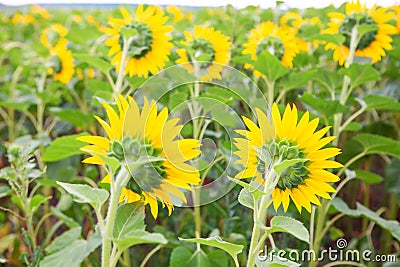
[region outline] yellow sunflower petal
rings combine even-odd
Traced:
[[[92,164],[100,165],[105,164],[104,160],[102,159],[98,156],[94,156],[87,158],[82,161],[83,163]]]
[[[77,140],[91,144],[92,144],[101,148],[104,150],[108,151],[110,146],[109,140],[106,138],[99,136],[81,136],[76,138]]]

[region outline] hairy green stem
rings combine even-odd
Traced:
[[[110,263],[114,262],[114,259],[110,259],[111,254],[112,240],[117,211],[118,206],[118,202],[122,189],[126,184],[130,178],[130,174],[128,170],[122,165],[121,169],[117,175],[114,182],[112,176],[110,180],[111,181],[110,186],[110,198],[109,203],[106,220],[104,228],[104,232],[102,234],[102,241],[103,245],[102,250],[102,267],[111,267]]]
[[[201,188],[195,187],[193,193],[192,192],[194,209],[195,229],[195,234],[196,238],[201,238],[201,224],[202,226],[201,217],[201,213],[200,200],[201,202],[200,193]],[[191,117],[193,121],[193,138],[197,139],[201,142],[200,138],[201,132],[201,126],[197,120],[197,118],[200,114],[201,110],[197,102],[191,102]],[[199,97],[200,93],[200,83],[195,82],[191,97],[195,98]],[[196,78],[200,79],[200,67],[198,62],[193,59],[194,70],[194,74]],[[201,247],[199,243],[197,243],[197,250],[200,251]],[[201,183],[198,185],[200,186],[203,184]]]
[[[270,108],[271,110],[274,100],[274,92],[275,82],[271,82],[265,79],[267,86],[267,94],[268,108]],[[283,98],[283,95],[282,96]]]
[[[117,79],[114,86],[113,85],[110,81],[111,86],[113,86],[114,96],[122,92],[122,86],[125,74],[126,60],[129,48],[133,40],[133,38],[132,37],[127,40],[124,36],[123,38],[124,42],[123,43],[123,47],[120,65],[119,64],[119,69]]]
[[[145,267],[146,265],[146,264],[151,257],[153,255],[159,250],[160,250],[162,246],[160,245],[158,245],[150,251],[143,260],[139,267]]]
[[[265,240],[267,236],[260,237],[261,233],[261,228],[260,223],[265,224],[267,216],[267,205],[271,199],[272,191],[276,185],[279,178],[273,167],[266,174],[264,188],[264,193],[261,198],[260,205],[258,205],[257,200],[254,200],[253,225],[253,229],[252,234],[248,256],[247,267],[252,267],[255,265],[255,261],[257,256],[259,247]]]
[[[10,107],[9,109],[8,107],[8,131],[9,143],[13,142],[16,136],[15,135],[14,126],[15,128],[15,113],[14,109]],[[18,82],[18,81],[23,69],[21,66],[18,66],[13,75],[9,89],[9,101],[12,102],[14,98],[14,91]]]

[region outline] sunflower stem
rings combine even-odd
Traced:
[[[201,202],[200,195],[200,188],[196,187],[193,192],[194,211],[195,227],[195,234],[196,238],[201,238],[201,213],[200,200]],[[200,115],[201,109],[196,101],[189,104],[192,105],[192,110],[191,114],[193,121],[193,138],[198,139],[201,143],[201,126],[199,121],[196,121]],[[197,98],[200,93],[200,83],[196,82],[194,84],[194,89],[191,93],[191,98]],[[193,58],[194,74],[197,79],[200,79],[200,67],[198,62]],[[199,243],[197,243],[197,250],[200,251],[201,247]],[[202,181],[199,185],[200,186],[202,185]],[[204,127],[207,127],[208,123],[207,125]]]
[[[117,212],[119,196],[121,195],[122,188],[126,185],[130,177],[130,173],[125,167],[121,167],[121,169],[117,175],[115,181],[113,181],[113,177],[111,177],[110,182],[111,182],[110,187],[110,199],[107,214],[104,231],[102,234],[102,244],[103,242],[102,251],[102,267],[110,267],[112,263],[119,259],[111,259],[112,238],[113,234],[114,228]],[[120,256],[121,254],[116,253]]]
[[[247,267],[253,267],[255,264],[255,262],[260,246],[267,236],[262,236],[260,239],[261,231],[260,223],[265,224],[267,216],[267,205],[271,198],[272,191],[275,187],[279,179],[279,177],[275,171],[273,167],[267,171],[265,179],[264,192],[263,196],[261,198],[260,205],[257,205],[257,200],[254,200],[253,223],[253,228],[248,257]]]
[[[123,79],[124,79],[125,74],[126,60],[129,48],[133,40],[133,38],[126,39],[126,37],[123,37],[123,48],[120,65],[116,82],[114,87],[113,84],[112,84],[114,91],[114,96],[118,95],[122,90]]]
[[[314,251],[319,251],[321,240],[322,242],[323,231],[326,221],[327,210],[329,206],[329,201],[324,199],[321,204],[317,209],[318,213],[315,232],[312,240],[310,240]],[[358,23],[353,27],[351,34],[350,44],[349,51],[349,56],[347,57],[345,67],[348,68],[353,63],[356,50],[360,39],[359,34],[357,29]],[[340,96],[340,104],[345,105],[349,96],[351,92],[351,86],[350,88],[351,81],[349,76],[344,75]],[[334,119],[333,136],[336,136],[336,138],[333,142],[334,147],[338,145],[340,139],[340,135],[344,128],[345,127],[340,127],[342,123],[343,118],[343,114],[335,114]],[[317,266],[318,262],[316,261],[311,261],[309,265],[311,267]],[[338,172],[338,176],[340,176],[342,172]]]
[[[273,104],[274,100],[274,90],[275,82],[273,81],[271,82],[266,79],[265,79],[267,86],[267,92],[268,98],[267,96],[268,100],[267,98],[268,104],[268,108],[271,108]],[[283,98],[283,95],[282,96]]]
[[[14,141],[15,137],[15,118],[14,120],[15,113],[14,109],[10,107],[8,110],[8,137],[10,143]],[[24,67],[18,66],[13,75],[9,89],[9,101],[12,102],[14,98],[14,91],[17,85],[20,76],[23,70],[23,68]]]

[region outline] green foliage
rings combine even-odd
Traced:
[[[374,109],[379,110],[384,110],[399,111],[400,109],[400,103],[393,98],[379,95],[374,95],[373,94],[365,96],[363,100],[365,101],[368,110]]]
[[[116,223],[114,227],[114,241],[118,246],[119,250],[123,251],[128,248],[132,246],[140,244],[153,243],[165,244],[168,242],[162,234],[156,233],[150,233],[145,230],[144,217],[145,219],[144,208],[142,204],[131,203],[123,205],[118,208],[116,218]]]
[[[204,238],[195,238],[187,239],[179,238],[181,241],[192,242],[214,247],[221,249],[228,253],[231,257],[237,261],[237,255],[242,252],[244,246],[231,243],[224,241],[221,237],[217,236],[212,236],[214,237]],[[195,256],[199,258],[195,261],[199,262],[203,260],[207,261],[205,257],[201,253]]]
[[[340,113],[344,113],[349,112],[349,108],[341,104],[340,103],[339,101],[335,100],[329,100],[319,99],[311,95],[311,94],[306,93],[302,95],[301,100],[306,104],[317,110],[318,112],[326,117],[331,117],[331,115]]]
[[[108,200],[109,194],[107,190],[101,189],[93,188],[87,185],[73,184],[64,183],[60,182],[57,182],[57,184],[64,188],[67,192],[73,196],[75,202],[82,203],[87,203],[93,206],[96,210],[101,208],[103,204]]]
[[[298,239],[307,243],[311,242],[310,241],[310,238],[309,233],[306,227],[300,222],[290,217],[284,216],[274,216],[271,220],[270,225],[269,227],[263,226],[260,221],[259,223],[266,232],[268,234],[279,232],[289,233]]]
[[[74,54],[73,56],[78,59],[80,59],[85,62],[86,62],[93,67],[100,70],[102,72],[107,75],[109,72],[113,67],[110,63],[103,59],[98,57],[99,56],[93,56],[85,54]]]
[[[365,155],[381,153],[393,156],[400,158],[400,144],[399,142],[392,139],[376,135],[370,134],[360,134],[355,137],[354,136],[354,140],[361,144],[364,150]]]
[[[280,78],[288,73],[289,73],[289,69],[284,66],[276,57],[272,55],[267,51],[266,51],[259,55],[258,59],[254,65],[255,69],[262,73],[270,83],[274,82]]]
[[[347,58],[344,65],[336,63],[339,51],[333,52],[327,45],[348,46],[351,32],[357,30],[359,44],[376,37],[377,24],[364,22],[363,13],[354,16],[358,22],[353,30],[343,23],[336,34],[326,34],[331,12],[345,12],[346,6],[321,8],[289,9],[278,0],[275,8],[263,9],[253,6],[237,9],[230,5],[220,8],[179,8],[182,16],[165,7],[165,24],[174,28],[171,34],[173,46],[160,73],[153,72],[146,77],[119,75],[105,42],[111,36],[105,31],[110,17],[122,18],[118,8],[52,8],[48,18],[30,6],[16,9],[3,8],[0,13],[0,196],[2,203],[0,214],[0,263],[18,266],[99,266],[101,259],[99,245],[108,239],[115,256],[135,245],[120,264],[139,266],[144,256],[154,253],[145,266],[183,266],[188,265],[212,267],[245,266],[249,250],[254,219],[265,211],[265,219],[256,221],[261,235],[270,233],[277,248],[287,248],[293,244],[299,251],[310,246],[317,250],[330,244],[330,239],[352,237],[352,245],[361,250],[371,249],[387,254],[396,253],[394,244],[400,241],[398,206],[400,199],[400,146],[399,142],[400,80],[400,34],[391,34],[390,38],[380,37],[380,42],[391,39],[381,50],[376,42],[372,49],[381,59],[374,63],[369,54]],[[114,98],[117,93],[134,97],[142,111],[144,96],[157,102],[157,109],[168,108],[171,113],[168,118],[179,118],[183,127],[178,138],[202,138],[201,156],[186,163],[197,167],[204,187],[200,190],[200,200],[209,203],[198,209],[177,207],[169,217],[159,203],[157,220],[145,215],[143,197],[137,203],[116,203],[115,224],[106,238],[105,233],[112,185],[100,183],[101,190],[96,184],[110,171],[114,180],[123,165],[136,170],[134,179],[153,180],[151,172],[141,171],[140,166],[162,166],[164,157],[132,158],[124,162],[108,153],[99,155],[105,162],[104,166],[83,164],[80,148],[89,144],[75,140],[80,136],[88,135],[107,136],[92,115],[98,115],[110,124],[101,104],[108,103],[118,112]],[[270,196],[263,193],[268,187],[251,181],[254,177],[241,180],[231,178],[245,167],[236,163],[235,147],[236,129],[243,127],[242,115],[257,123],[254,111],[257,106],[270,117],[269,105],[274,101],[280,106],[295,103],[299,112],[298,122],[303,112],[309,110],[311,119],[320,118],[317,130],[332,125],[327,135],[338,137],[325,147],[337,146],[343,151],[336,159],[346,167],[338,170],[326,169],[342,178],[337,184],[331,184],[343,198],[323,201],[311,221],[308,213],[299,214],[291,204],[284,217],[281,210],[273,211]],[[174,66],[179,57],[175,49],[181,48],[198,61],[211,61],[224,56],[197,50],[184,43],[186,31],[192,32],[195,25],[208,25],[227,36],[231,43],[230,57],[217,79],[198,82],[198,77],[188,69]],[[256,45],[256,55],[243,54],[248,38],[259,24],[267,21],[274,22],[280,27],[291,28],[297,39],[289,41],[296,54],[292,60],[284,60],[280,50],[290,50],[278,41],[271,46]],[[56,63],[54,49],[45,47],[40,36],[57,23],[67,28],[65,47],[73,57],[72,77],[64,84],[50,70]],[[299,266],[295,263],[275,256],[274,259],[256,259],[256,266]],[[122,38],[135,38],[142,33],[134,27],[120,27],[121,36],[115,38],[120,44]],[[285,160],[273,168],[278,175],[302,160]],[[368,230],[368,222],[387,230],[382,237]],[[283,16],[288,12],[296,12],[301,18],[294,27],[294,18],[284,22]],[[197,201],[195,192],[187,192],[187,206]],[[364,201],[353,209],[349,207],[355,197]],[[28,15],[28,20],[18,22],[15,14]],[[136,193],[141,190],[131,179],[128,183]],[[46,36],[54,43],[58,37],[54,31]],[[342,215],[361,220],[342,219],[329,224]],[[136,7],[126,6],[133,19]],[[180,173],[175,175],[178,184],[186,176]],[[257,160],[264,157],[261,150],[253,146],[258,154]],[[172,202],[178,206],[183,203],[173,197]],[[263,199],[268,209],[259,209]],[[388,24],[398,25],[396,16]],[[128,118],[124,123],[138,123]],[[333,205],[333,209],[325,210],[326,205]],[[310,236],[308,230],[311,226],[314,233]],[[306,167],[312,162],[303,160]],[[321,21],[314,24],[314,16]],[[213,41],[221,43],[222,37]],[[202,68],[201,74],[209,71]]]
[[[171,255],[171,259],[169,267],[175,267],[187,265],[191,266],[202,267],[210,267],[212,266],[209,258],[207,254],[202,250],[191,253],[189,250],[183,247],[179,247],[174,249]]]
[[[380,77],[379,72],[370,65],[362,65],[357,63],[353,63],[349,68],[344,68],[339,71],[341,74],[346,75],[350,78],[351,82],[351,84],[350,88],[353,89],[367,82],[375,81],[380,79]]]
[[[87,256],[97,248],[101,243],[101,236],[97,233],[92,234],[87,240],[80,238],[80,234],[82,230],[81,226],[69,230],[65,232],[61,235],[56,238],[46,249],[47,254],[44,258],[40,263],[40,267],[46,267],[57,266],[64,267],[77,266],[83,262]]]
[[[87,136],[87,133],[81,133],[76,135],[64,136],[59,138],[52,142],[50,146],[47,147],[44,153],[43,158],[44,162],[51,162],[58,161],[64,159],[73,155],[81,154],[82,152],[78,149],[82,147],[87,144],[86,143],[76,140],[77,137],[83,136]]]
[[[393,220],[386,220],[381,217],[375,212],[369,209],[363,205],[359,203],[357,203],[356,209],[350,209],[346,203],[340,198],[336,198],[331,201],[332,205],[339,211],[351,217],[365,217],[372,221],[384,229],[388,230],[395,239],[400,240],[400,222]]]
[[[356,177],[365,182],[368,184],[374,184],[379,183],[383,181],[383,179],[381,176],[371,172],[362,170],[356,170]]]

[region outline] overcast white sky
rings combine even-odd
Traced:
[[[75,3],[101,3],[124,4],[135,4],[142,3],[158,5],[204,6],[224,6],[228,4],[232,4],[236,7],[241,8],[250,5],[258,5],[262,7],[270,7],[275,5],[275,0],[202,0],[198,1],[190,0],[150,0],[146,1],[142,0],[74,0],[0,0],[0,3],[7,5],[13,5],[36,4],[38,3],[47,4],[64,3],[62,4]],[[296,0],[285,0],[284,2],[290,7],[296,7],[300,8],[311,7],[325,7],[333,3],[336,7],[346,1],[344,0],[302,0],[304,1]],[[366,2],[368,6],[371,6],[377,2],[380,6],[387,6],[396,4],[400,5],[400,0],[365,0],[361,2]]]

